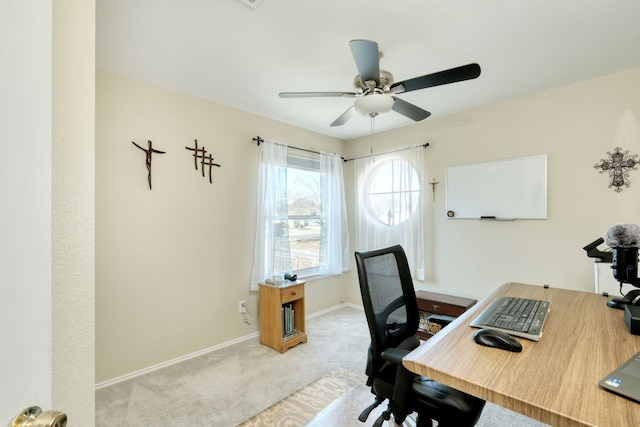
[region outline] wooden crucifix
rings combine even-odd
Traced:
[[[146,167],[148,171],[148,182],[150,190],[152,189],[151,169],[152,163],[152,153],[166,154],[164,153],[166,152],[158,150],[152,148],[152,141],[148,140],[148,149],[146,149],[137,144],[133,140],[132,142],[134,145],[146,153]]]

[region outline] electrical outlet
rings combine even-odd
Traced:
[[[244,300],[240,300],[239,302],[239,306],[238,311],[240,314],[245,314],[246,312],[246,301]]]

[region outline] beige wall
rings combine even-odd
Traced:
[[[510,280],[582,290],[594,290],[593,262],[581,248],[604,234],[611,224],[625,222],[640,223],[640,170],[630,172],[631,187],[618,194],[608,187],[608,177],[592,167],[617,146],[630,150],[630,154],[640,154],[640,68],[623,72],[478,109],[443,119],[430,121],[375,136],[374,143],[377,151],[429,142],[431,146],[425,150],[428,167],[426,181],[438,180],[435,203],[427,186],[427,205],[430,209],[427,225],[427,270],[425,282],[416,282],[416,288],[480,299],[497,286]],[[490,222],[474,220],[452,220],[446,218],[446,166],[533,155],[548,154],[548,220],[522,220],[510,222]],[[368,153],[369,137],[348,142],[346,156]],[[349,298],[357,298],[357,288],[352,285],[346,293]],[[436,111],[437,105],[427,106]]]
[[[248,291],[253,252],[257,149],[250,139],[257,135],[304,147],[342,153],[348,157],[368,154],[370,138],[342,142],[267,119],[103,73],[97,76],[96,237],[96,380],[101,382],[257,332],[257,295]],[[608,180],[592,166],[618,145],[640,154],[640,68],[510,101],[376,135],[375,150],[380,151],[430,142],[425,154],[429,170],[424,181],[438,180],[435,203],[427,196],[427,279],[416,288],[480,299],[505,281],[520,281],[583,290],[593,290],[593,263],[581,248],[618,222],[640,222],[640,171],[630,172],[631,187],[618,194],[607,187]],[[445,219],[445,178],[446,166],[537,154],[548,154],[548,220],[488,222]],[[340,298],[356,303],[361,302],[354,270],[340,277],[310,282],[307,288],[307,314],[339,304]],[[193,169],[193,161],[186,149],[196,137],[223,166],[213,171],[213,185]],[[143,146],[148,139],[167,154],[153,156],[153,191],[147,188],[144,154],[131,144],[132,139]],[[345,185],[350,206],[354,195],[351,163],[345,163]],[[250,325],[245,325],[236,310],[239,299],[248,300]],[[350,209],[351,230],[355,220]]]
[[[95,422],[95,384],[93,380],[95,369],[95,299],[95,202],[94,198],[95,134],[95,1],[75,0],[61,0],[53,2],[52,121],[52,316],[52,393],[53,409],[67,412],[70,426],[92,426]]]
[[[257,315],[257,292],[249,292],[253,252],[258,149],[252,138],[258,135],[297,146],[340,153],[343,142],[230,108],[103,73],[97,73],[96,223],[96,379],[98,383],[221,344],[258,331]],[[343,288],[339,277],[309,282],[307,286],[306,311],[312,313],[339,304]],[[195,169],[192,153],[184,148],[193,146],[194,138],[210,152],[221,167],[212,169],[212,184]],[[132,145],[131,140],[146,148],[150,139],[155,149],[167,152],[152,156],[152,191],[148,187],[144,153]],[[237,309],[239,300],[247,300],[250,325],[245,324]]]

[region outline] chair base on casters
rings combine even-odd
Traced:
[[[358,418],[360,422],[365,422],[372,411],[387,399],[380,396],[376,396],[375,401],[369,406],[362,411]],[[375,421],[372,425],[372,427],[382,427],[385,421],[391,420],[392,415],[391,404],[389,404],[387,408]],[[431,419],[418,414],[415,422],[411,422],[410,425],[417,427],[433,427],[433,423]],[[403,426],[406,418],[402,420],[399,420],[394,416],[394,424],[397,426]]]
[[[376,408],[382,403],[384,402],[385,398],[378,396],[376,396],[374,403],[373,403],[366,408],[362,411],[358,418],[358,420],[364,423],[367,419],[371,412]]]

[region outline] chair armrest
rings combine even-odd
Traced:
[[[415,341],[412,339],[401,343],[399,347],[393,348],[389,348],[382,352],[381,356],[387,363],[396,366],[396,374],[393,386],[393,397],[390,401],[390,405],[395,416],[404,419],[411,411],[413,398],[410,397],[415,375],[403,366],[402,361],[405,356],[409,354],[413,346],[409,345],[408,348],[401,348]],[[413,338],[419,342],[418,338]]]
[[[429,322],[438,324],[442,327],[446,326],[455,320],[455,317],[446,315],[431,314],[427,319]]]
[[[398,366],[402,366],[402,360],[405,356],[409,354],[409,350],[398,348],[390,348],[384,351],[383,351],[381,355],[384,360],[394,365]]]
[[[415,335],[406,338],[405,340],[400,343],[397,347],[389,348],[383,351],[381,355],[384,360],[397,366],[402,365],[402,358],[408,354],[411,351],[416,348],[420,345],[420,341]]]

